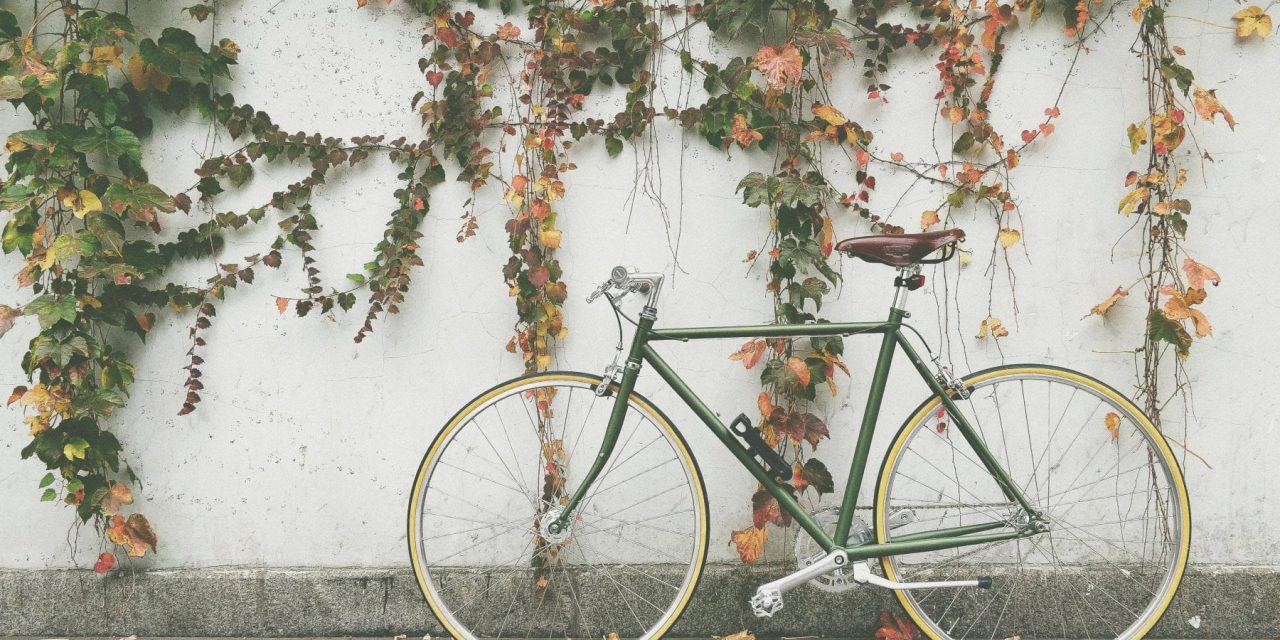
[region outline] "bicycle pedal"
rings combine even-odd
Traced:
[[[775,614],[782,609],[784,605],[782,595],[779,590],[759,590],[750,600],[750,604],[754,615],[759,618],[770,618]]]

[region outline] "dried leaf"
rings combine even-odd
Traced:
[[[792,43],[787,43],[780,50],[768,45],[763,46],[757,53],[754,59],[753,66],[765,76],[769,89],[774,90],[781,90],[799,82],[803,65],[803,61],[799,50]]]
[[[847,123],[848,119],[838,110],[830,105],[819,103],[814,103],[811,108],[813,114],[830,125],[841,126]]]
[[[989,334],[995,338],[1007,337],[1008,333],[1001,320],[995,317],[990,317],[981,322],[978,334],[975,336],[979,339],[985,339]]]
[[[10,330],[15,324],[17,319],[23,315],[21,309],[10,307],[6,305],[0,304],[0,336],[2,336]]]
[[[1114,412],[1109,412],[1105,415],[1104,422],[1105,426],[1111,437],[1111,441],[1118,441],[1119,435],[1119,428],[1121,420],[1120,416]]]
[[[1094,315],[1103,316],[1117,303],[1119,299],[1128,295],[1129,290],[1117,287],[1115,291],[1107,298],[1093,307],[1088,314],[1081,319]]]
[[[998,234],[998,238],[999,242],[1003,248],[1007,249],[1018,243],[1021,237],[1020,231],[1009,228],[1001,228]]]
[[[893,613],[882,611],[880,615],[880,624],[873,636],[878,640],[918,640],[920,636],[919,630],[911,621]]]
[[[1221,277],[1212,269],[1189,258],[1184,260],[1183,269],[1188,278],[1189,288],[1203,290],[1206,281],[1210,282],[1216,287],[1221,281]]]
[[[1234,119],[1230,113],[1223,105],[1216,96],[1216,90],[1206,90],[1197,86],[1193,94],[1193,100],[1197,114],[1202,118],[1213,122],[1216,118],[1216,114],[1221,113],[1230,129],[1234,129],[1235,123]]]
[[[766,529],[752,526],[744,529],[731,532],[731,541],[736,545],[741,561],[747,564],[754,564],[762,554],[765,543],[769,537]]]
[[[933,226],[937,225],[941,222],[937,211],[933,210],[926,210],[921,215],[921,227],[922,231],[926,231]]]
[[[283,314],[288,307],[290,302],[287,298],[277,297],[275,302],[279,313]]]
[[[126,518],[119,515],[111,517],[111,523],[106,532],[108,538],[114,543],[126,547],[130,557],[143,557],[147,552],[155,549],[157,539],[146,518],[140,514],[134,514]]]
[[[741,148],[747,148],[752,144],[763,139],[763,135],[759,132],[750,128],[749,124],[745,116],[741,114],[735,114],[732,120],[732,126],[729,138],[733,141],[737,142]]]
[[[761,339],[757,340],[748,340],[741,346],[740,350],[729,356],[729,360],[741,361],[745,369],[752,369],[758,362],[767,349],[766,342]]]
[[[102,498],[101,507],[103,514],[110,516],[118,515],[120,507],[133,503],[133,497],[129,487],[122,483],[114,483]]]

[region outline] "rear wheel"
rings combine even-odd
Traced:
[[[908,613],[931,638],[1143,638],[1169,606],[1187,563],[1190,538],[1189,502],[1181,472],[1164,438],[1132,402],[1101,382],[1071,371],[1043,366],[1007,366],[980,372],[964,380],[973,390],[970,399],[957,401],[966,418],[1031,503],[1047,520],[1051,531],[1032,537],[882,559],[885,576],[901,581],[957,580],[991,575],[992,589],[919,589],[894,592]],[[876,497],[876,535],[884,543],[908,535],[982,522],[1005,521],[1011,529],[1021,525],[1022,508],[1006,498],[935,396],[924,403],[899,431],[882,466]]]
[[[522,377],[495,387],[466,405],[441,431],[424,457],[412,491],[408,528],[412,564],[424,596],[442,625],[457,638],[658,638],[670,628],[686,606],[700,576],[708,542],[707,503],[702,479],[687,446],[664,415],[636,393],[629,398],[621,432],[612,456],[570,520],[568,529],[557,533],[551,527],[599,452],[616,392],[600,398],[593,391],[600,378],[583,374],[549,373]]]

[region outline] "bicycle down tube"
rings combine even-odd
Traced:
[[[848,537],[895,351],[901,349],[932,393],[938,395],[951,420],[1009,499],[1019,504],[1029,515],[1038,515],[1018,486],[998,462],[955,403],[950,392],[937,379],[900,330],[906,311],[893,307],[886,322],[790,324],[683,328],[653,330],[656,315],[650,307],[641,314],[623,372],[601,449],[576,492],[565,506],[559,524],[564,526],[612,454],[620,435],[627,399],[633,391],[642,363],[647,362],[653,369],[793,519],[826,551],[845,549],[850,560],[930,551],[1006,540],[1034,535],[1036,531],[1026,526],[1014,531],[982,533],[1007,526],[1008,522],[998,521],[948,528],[900,538],[892,542],[848,547]],[[849,336],[883,334],[834,534],[828,534],[736,437],[722,421],[655,350],[650,342],[732,338],[811,337]]]

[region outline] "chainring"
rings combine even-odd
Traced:
[[[821,590],[829,592],[844,592],[859,585],[853,579],[852,565],[848,564],[811,580],[810,584]],[[827,554],[811,537],[799,532],[796,537],[795,552],[798,568],[804,568],[823,558]],[[850,547],[869,542],[872,537],[870,529],[864,521],[854,515],[851,522],[849,540]],[[822,529],[829,534],[834,533],[839,517],[839,509],[829,508],[814,513],[813,518]]]

